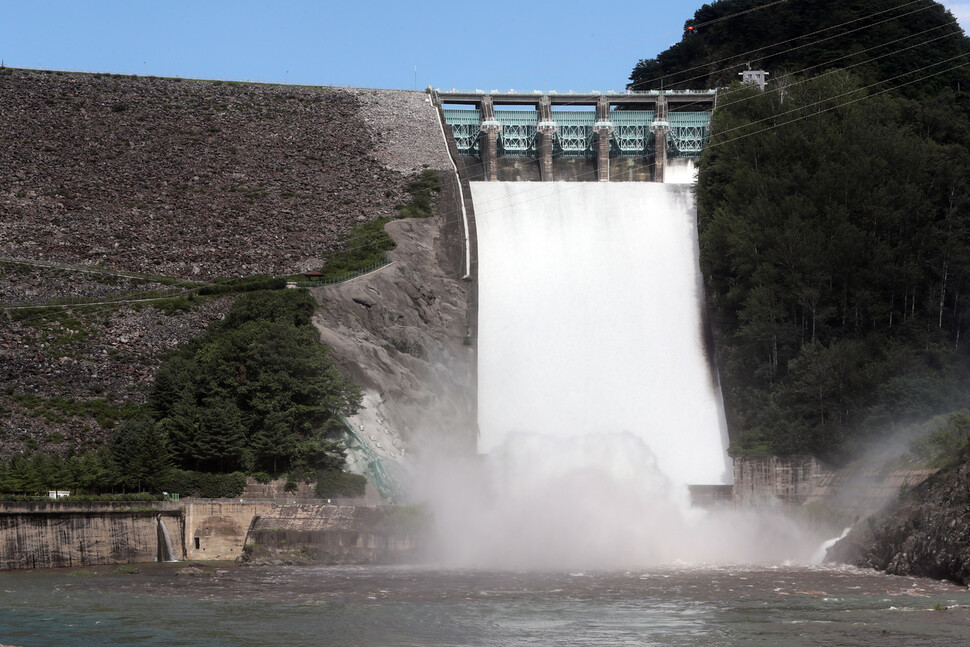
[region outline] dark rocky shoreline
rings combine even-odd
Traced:
[[[847,536],[834,545],[828,553],[827,560],[874,568],[895,575],[944,579],[970,586],[970,451],[965,451],[956,465],[941,471],[911,490],[902,492],[899,498],[878,513],[860,521]]]

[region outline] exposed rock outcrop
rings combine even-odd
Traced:
[[[334,356],[365,390],[364,409],[350,420],[380,456],[405,465],[412,440],[424,433],[468,447],[475,446],[475,353],[469,341],[469,283],[460,279],[463,269],[452,253],[457,249],[460,260],[463,241],[446,235],[448,221],[458,208],[453,175],[442,173],[444,189],[436,217],[394,221],[386,227],[398,246],[389,255],[393,263],[375,272],[338,285],[314,289],[314,294],[322,306],[314,319],[325,343],[334,349]]]
[[[970,452],[965,452],[959,465],[938,473],[913,489],[906,492],[879,513],[861,521],[849,534],[830,549],[827,559],[883,570],[890,574],[919,576],[950,580],[970,585]]]

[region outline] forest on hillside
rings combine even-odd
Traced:
[[[812,453],[839,463],[903,426],[970,407],[970,355],[967,308],[970,291],[970,43],[943,7],[929,0],[780,2],[724,0],[699,8],[682,41],[654,59],[639,62],[631,76],[632,87],[665,78],[665,87],[710,87],[734,81],[741,64],[749,59],[770,72],[768,91],[735,83],[719,94],[710,143],[701,160],[697,192],[701,262],[713,317],[723,390],[734,437],[733,452]]]
[[[311,321],[317,303],[305,289],[275,289],[271,280],[263,288],[239,297],[222,321],[213,322],[206,332],[169,354],[157,372],[147,403],[115,429],[107,447],[80,453],[71,450],[66,456],[40,451],[16,454],[0,465],[0,494],[30,495],[39,491],[62,490],[85,494],[148,492],[155,496],[164,491],[212,497],[239,496],[246,484],[246,474],[262,482],[285,476],[295,489],[298,481],[315,482],[318,497],[363,495],[366,478],[345,472],[346,450],[341,441],[343,418],[357,411],[361,397],[360,388],[337,370]]]

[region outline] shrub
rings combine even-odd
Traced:
[[[241,472],[234,472],[226,474],[200,472],[185,470],[172,470],[171,474],[165,482],[163,489],[169,492],[178,493],[182,496],[196,496],[204,498],[235,498],[242,494],[246,485],[246,476]]]
[[[198,295],[212,295],[269,290],[280,290],[286,288],[286,281],[284,278],[262,277],[255,278],[235,279],[216,283],[199,288]]]
[[[364,476],[347,472],[329,470],[317,472],[316,483],[314,489],[314,493],[317,498],[344,497],[361,497],[365,495],[367,481]]]

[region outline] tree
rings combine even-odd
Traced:
[[[162,367],[152,390],[151,411],[170,441],[173,452],[182,468],[224,472],[239,469],[263,470],[277,475],[299,465],[311,468],[316,464],[315,440],[339,426],[340,417],[352,414],[360,406],[361,390],[335,368],[311,321],[314,302],[307,292],[296,290],[253,293],[240,298],[220,325],[212,326],[207,333],[174,356]]]
[[[153,491],[166,480],[172,467],[172,460],[164,432],[149,417],[140,419],[127,421],[120,426],[113,436],[110,445],[111,458],[117,475],[118,484],[127,491]]]
[[[883,433],[901,421],[966,406],[970,359],[959,343],[965,324],[962,305],[970,278],[970,204],[966,179],[970,174],[970,156],[962,146],[923,139],[908,124],[910,99],[883,95],[866,97],[860,80],[844,72],[796,80],[783,99],[749,88],[732,89],[714,114],[712,139],[701,160],[697,195],[701,267],[707,279],[719,349],[725,400],[736,437],[735,451],[762,449],[778,452],[809,451],[833,460],[849,457],[865,436]],[[865,99],[845,104],[829,100],[836,95]]]

